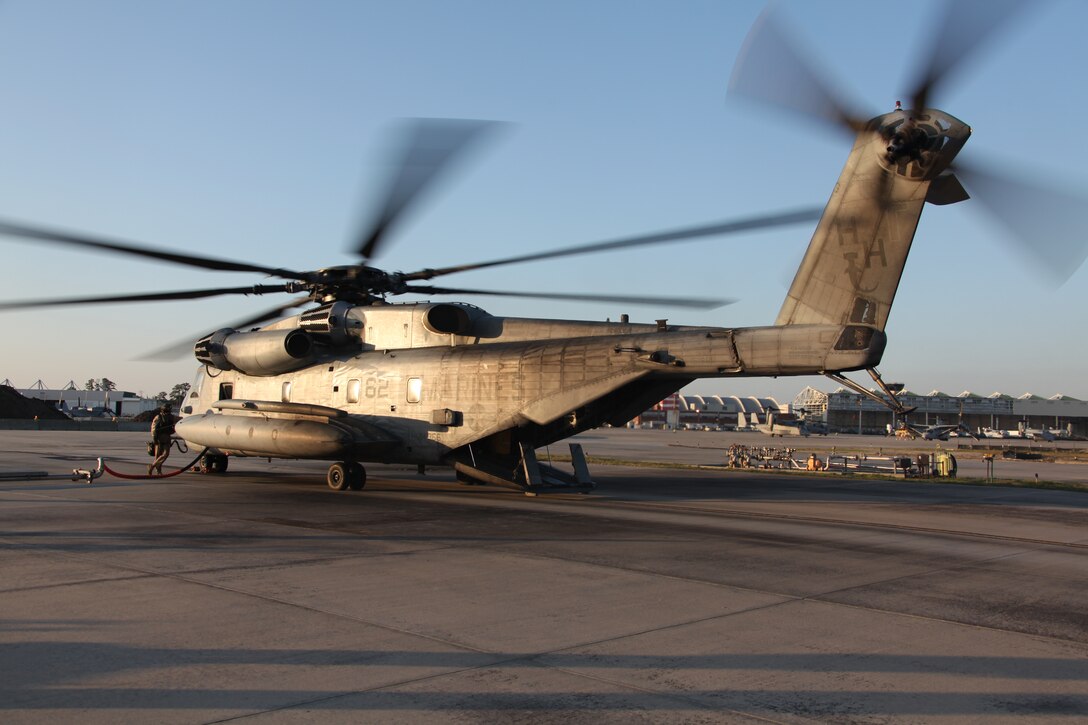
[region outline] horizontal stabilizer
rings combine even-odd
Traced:
[[[936,205],[948,205],[968,200],[970,197],[954,173],[946,171],[939,175],[932,181],[926,196],[926,201]]]

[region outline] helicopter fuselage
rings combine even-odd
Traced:
[[[343,299],[250,332],[223,329],[197,342],[196,353],[204,368],[185,406],[177,431],[187,441],[229,454],[343,460],[348,469],[362,461],[455,464],[479,474],[481,458],[507,471],[519,461],[528,472],[532,450],[602,424],[620,425],[698,377],[828,375],[849,384],[840,374],[865,368],[880,382],[875,369],[885,349],[888,315],[924,203],[953,203],[966,197],[947,167],[971,133],[968,126],[940,111],[897,112],[873,118],[858,136],[774,326],[740,328],[672,326],[663,320],[653,324],[494,317],[476,307],[460,303],[358,304]],[[482,481],[508,480],[508,476],[483,472]],[[330,468],[330,485],[340,486],[340,472]]]
[[[318,340],[317,354],[290,371],[256,375],[237,369],[202,368],[184,406],[178,433],[191,442],[236,455],[330,458],[431,464],[445,462],[454,451],[499,435],[537,448],[604,423],[621,424],[697,377],[797,375],[870,368],[878,364],[886,340],[882,331],[858,325],[805,325],[729,328],[493,317],[477,307],[422,303],[355,307],[341,312],[340,330],[347,330],[336,343]],[[307,410],[306,405],[341,411],[372,430],[335,431],[338,415]],[[265,327],[262,333],[300,327],[300,315]],[[454,332],[434,321],[462,316]],[[303,421],[312,431],[287,445]]]

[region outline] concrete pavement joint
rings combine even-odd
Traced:
[[[334,694],[214,721],[216,723],[233,721],[339,699],[369,692],[376,692],[439,679],[460,674],[523,663],[529,666],[552,670],[583,679],[605,683],[625,689],[675,700],[707,710],[723,711],[677,693],[656,690],[539,662],[540,658],[589,647],[621,641],[630,638],[724,618],[778,606],[783,601],[746,608],[733,612],[671,623],[611,637],[588,641],[540,652],[521,654],[487,663],[411,678],[374,687]],[[726,711],[767,722],[779,722],[737,711]],[[461,645],[452,645],[484,654],[497,654],[484,650],[479,650]],[[433,639],[425,635],[416,635]]]
[[[91,584],[121,582],[126,581],[131,581],[151,578],[152,575],[144,574],[133,574],[111,577],[106,577],[85,579],[23,587],[0,590],[0,597],[10,594],[38,591]]]
[[[549,667],[549,668],[566,674],[600,682],[615,686],[619,686],[639,692],[682,702],[711,712],[732,714],[762,722],[773,723],[777,725],[781,725],[787,721],[775,720],[747,712],[705,704],[697,700],[678,693],[634,685],[598,675],[577,672],[563,667]]]
[[[1067,644],[1076,641],[1043,635],[1030,634],[1014,630],[965,623],[954,620],[913,614],[894,610],[850,604],[822,598],[835,593],[839,590],[812,595],[801,596],[767,590],[722,583],[635,568],[595,562],[588,562],[549,554],[517,552],[511,555],[548,560],[561,561],[616,570],[662,578],[779,597],[786,600],[768,606],[776,606],[796,601],[814,601],[833,606],[839,606],[878,613],[902,616],[991,631],[1024,636]],[[431,636],[398,629],[364,619],[341,614],[221,585],[188,578],[180,574],[173,574],[126,565],[108,564],[110,566],[153,576],[162,576],[197,585],[205,586],[278,603],[381,628],[407,635],[423,637],[444,644],[480,652],[484,651],[447,641]],[[677,507],[666,504],[661,506],[640,502],[636,505],[621,501],[613,501],[612,504],[621,504],[626,508],[649,510],[659,508],[686,511],[686,507]],[[875,529],[885,528],[884,524],[869,524],[832,520],[814,519],[810,523],[831,523]],[[780,519],[790,520],[798,518],[804,521],[809,517],[797,517],[790,515],[757,514],[753,515],[743,512],[740,516],[773,520]],[[927,529],[923,527],[908,527],[920,533],[935,533],[971,537],[976,534]],[[195,518],[209,519],[216,521],[247,521],[231,517],[217,517],[205,514],[189,515]],[[1044,546],[1063,546],[1056,542],[1024,540],[1012,538],[1011,540],[1022,543],[1034,543]],[[438,549],[455,548],[478,548],[468,544],[460,543],[437,547]],[[558,501],[534,500],[534,504],[546,503],[550,506],[561,506],[564,502]],[[878,581],[857,585],[846,589],[856,589],[884,582]],[[1004,540],[1009,537],[979,535],[979,538]],[[81,555],[50,551],[60,556],[80,557]],[[110,502],[95,502],[105,504],[126,507],[130,505]],[[439,494],[428,498],[457,498]],[[385,496],[399,498],[403,495],[392,492]],[[159,513],[178,514],[174,510],[166,509]],[[292,565],[288,562],[280,565],[267,565],[274,568]],[[336,559],[349,559],[354,555],[347,555]],[[9,542],[14,545],[23,546],[20,542]],[[385,556],[389,554],[383,553],[369,556]],[[581,506],[568,506],[563,507],[577,509]],[[893,524],[888,528],[901,528]],[[461,501],[462,505],[473,503]],[[82,498],[78,502],[85,502]],[[47,496],[41,498],[53,498]]]
[[[54,551],[50,550],[41,553],[78,561],[90,559],[102,566],[139,573],[152,577],[159,577],[201,587],[222,591],[336,618],[370,626],[404,635],[417,637],[445,645],[482,654],[489,654],[487,651],[450,641],[434,636],[415,632],[383,624],[346,614],[330,611],[317,607],[257,593],[234,587],[193,578],[180,573],[163,572],[127,564],[113,563],[84,554]],[[30,548],[15,541],[14,545],[26,548]],[[288,562],[280,566],[289,566]]]
[[[828,524],[862,528],[884,530],[889,529],[931,534],[988,539],[1046,546],[1088,549],[1088,540],[1068,542],[1035,539],[980,532],[969,532],[935,528],[886,523],[863,522],[847,519],[839,519],[791,514],[777,514],[733,509],[703,508],[681,504],[657,503],[621,500],[611,500],[610,505],[643,510],[661,509],[686,513],[692,513],[717,518],[738,518],[761,519]]]
[[[706,618],[708,620],[756,610],[803,602],[811,601],[835,607],[845,607],[857,610],[934,622],[1011,635],[1022,636],[1038,640],[1064,644],[1085,645],[1077,641],[1046,635],[1028,633],[1015,630],[968,623],[949,619],[915,614],[907,612],[842,602],[819,598],[835,593],[835,591],[809,595],[796,595],[755,588],[691,578],[611,564],[585,561],[552,555],[534,553],[530,554],[518,553],[523,556],[574,563],[670,579],[751,593],[780,597],[786,600],[722,615],[716,615]],[[850,587],[857,588],[883,583],[882,579]],[[995,561],[1006,557],[995,557]]]

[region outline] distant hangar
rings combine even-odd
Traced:
[[[935,390],[925,394],[903,391],[897,395],[906,408],[917,408],[910,416],[911,423],[926,425],[954,424],[961,422],[971,430],[986,429],[1015,431],[1021,428],[1060,430],[1079,437],[1088,436],[1088,402],[1060,394],[1046,398],[1030,393],[1015,397],[998,391],[986,396],[967,391],[954,395]],[[824,393],[809,387],[800,392],[792,404],[793,410],[825,421],[832,430],[849,431],[880,432],[896,422],[888,409],[850,390],[840,388],[831,393]]]
[[[730,427],[750,421],[753,414],[765,422],[767,411],[773,411],[777,415],[802,415],[810,420],[825,422],[831,432],[882,433],[897,423],[891,411],[873,401],[845,388],[828,393],[807,386],[790,403],[784,404],[772,397],[749,397],[722,395],[672,395],[641,415],[638,422],[663,425],[671,416],[680,426],[690,427],[715,426]],[[923,425],[955,424],[961,421],[970,429],[1017,430],[1021,427],[1064,431],[1078,437],[1088,436],[1088,402],[1060,394],[1046,398],[1029,393],[1016,397],[998,392],[983,396],[967,390],[955,396],[935,390],[924,395],[905,390],[898,395],[907,408],[917,408],[910,418],[913,423]]]

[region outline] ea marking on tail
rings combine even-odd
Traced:
[[[862,281],[864,272],[872,268],[874,259],[878,259],[880,268],[888,267],[883,238],[874,240],[873,244],[864,257],[864,267],[860,266],[857,262],[859,256],[857,251],[843,252],[843,258],[847,263],[846,272],[849,276],[856,290],[862,292],[874,292],[878,286],[879,277],[874,278],[871,286],[863,286]]]

